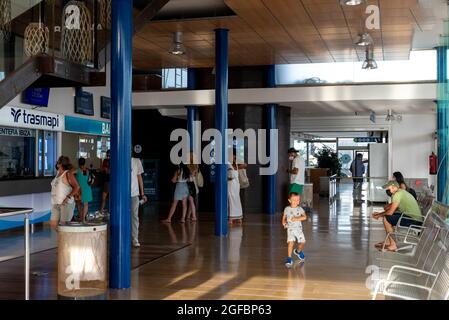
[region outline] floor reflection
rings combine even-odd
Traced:
[[[164,246],[174,249],[153,260],[145,259],[132,273],[132,288],[128,290],[110,290],[110,299],[370,299],[369,292],[365,285],[366,276],[365,269],[369,262],[369,256],[374,239],[379,236],[372,229],[378,227],[370,218],[372,208],[366,201],[366,187],[362,186],[362,201],[354,201],[352,184],[340,184],[336,201],[330,203],[327,198],[315,197],[312,211],[303,225],[306,242],[305,251],[306,261],[302,263],[296,262],[293,268],[287,269],[284,264],[287,251],[286,233],[281,224],[281,215],[246,214],[243,225],[230,227],[228,237],[214,237],[214,214],[200,213],[198,222],[162,224],[158,221],[168,212],[164,206],[151,205],[145,206],[141,216],[140,233],[142,248],[132,250],[134,258],[141,259],[145,251],[151,249],[146,256]],[[52,234],[43,232],[36,236],[36,245],[42,240],[41,246],[52,241]],[[17,238],[2,237],[7,241],[18,241]]]

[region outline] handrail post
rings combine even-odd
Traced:
[[[24,217],[25,235],[24,245],[25,253],[25,258],[24,256],[25,262],[25,300],[29,300],[30,277],[30,235],[29,231],[30,227],[29,220],[29,213],[25,213]]]

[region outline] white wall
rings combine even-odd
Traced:
[[[402,122],[393,124],[391,129],[392,153],[393,153],[391,161],[392,167],[392,172],[397,171],[401,171],[405,177],[416,178],[429,178],[429,183],[435,185],[437,176],[429,175],[429,155],[433,152],[437,153],[435,140],[434,139],[434,134],[436,130],[436,114],[423,114],[421,115],[404,115]]]
[[[110,97],[110,63],[107,67],[106,86],[102,87],[83,87],[83,91],[86,91],[92,93],[94,97],[94,116],[88,116],[74,113],[74,104],[75,88],[51,88],[50,91],[49,102],[48,107],[38,108],[40,110],[46,112],[50,112],[96,120],[105,121],[110,121],[107,119],[101,118],[101,106],[100,97],[103,96]],[[6,105],[27,108],[33,108],[35,107],[21,102],[21,93]]]

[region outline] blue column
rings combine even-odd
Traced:
[[[437,113],[437,123],[438,145],[438,169],[439,167],[437,178],[437,200],[446,204],[448,203],[447,194],[447,188],[446,188],[448,173],[448,129],[448,107],[447,86],[448,82],[447,77],[447,62],[448,58],[447,54],[448,46],[441,46],[436,48],[437,52],[437,70],[438,90]]]
[[[195,142],[195,136],[200,133],[196,132],[195,133],[194,122],[197,119],[198,109],[196,106],[187,106],[187,129],[189,133],[190,137],[190,150],[192,151],[194,150]],[[196,88],[195,77],[195,69],[191,68],[189,68],[187,72],[187,86],[189,90],[195,90]]]
[[[277,201],[277,187],[276,174],[267,176],[267,196],[266,194],[267,202],[267,213],[273,215],[276,213]],[[269,133],[271,129],[277,129],[277,104],[268,104],[266,107],[266,128],[268,132],[267,135],[267,149],[270,150],[270,145],[273,143],[278,143],[278,141],[271,141]],[[266,84],[267,88],[273,88],[276,86],[275,75],[275,66],[273,65],[268,66]]]
[[[132,1],[112,0],[111,61],[111,98],[112,102],[111,117],[111,165],[110,198],[111,209],[110,222],[110,262],[109,275],[110,287],[120,289],[129,288],[131,280],[130,251],[130,207],[131,138],[131,118],[132,112],[131,108],[132,80],[132,14],[133,10]]]
[[[221,159],[216,160],[221,163],[216,165],[217,171],[215,183],[215,208],[216,212],[215,225],[215,235],[220,236],[227,234],[228,197],[227,192],[227,143],[226,130],[228,127],[228,29],[215,29],[215,55],[216,63],[215,68],[216,72],[215,87],[215,121],[216,129],[220,131],[221,135],[221,141],[216,141],[221,147],[222,152]]]

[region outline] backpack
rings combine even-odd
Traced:
[[[407,186],[407,190],[405,191],[408,191],[417,201],[417,195],[415,190],[411,188],[409,188]]]

